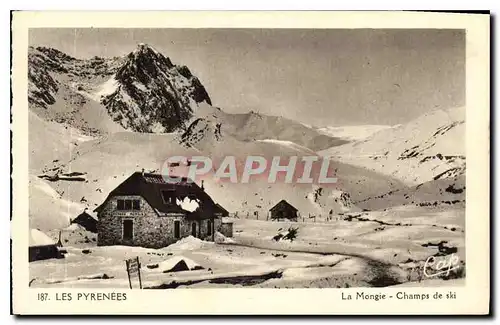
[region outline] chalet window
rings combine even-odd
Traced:
[[[180,238],[180,221],[176,220],[178,221],[174,221],[174,237],[176,238]]]
[[[140,200],[128,200],[118,199],[117,202],[117,210],[140,210]]]
[[[175,191],[163,191],[161,192],[164,203],[169,204],[174,204],[175,202],[176,197],[175,195]]]
[[[133,220],[123,220],[123,240],[132,240],[133,238]]]
[[[207,220],[207,235],[210,236],[212,235],[212,224],[211,220]]]

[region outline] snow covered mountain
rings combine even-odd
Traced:
[[[251,111],[247,113],[237,114],[229,114],[218,108],[203,104],[198,107],[196,116],[212,122],[217,125],[222,132],[231,136],[241,141],[273,141],[290,142],[307,148],[316,151],[344,144],[349,142],[340,138],[323,134],[317,130],[286,118],[277,116],[270,116]]]
[[[331,126],[319,128],[318,129],[319,132],[326,135],[343,139],[349,141],[358,141],[363,140],[367,138],[380,131],[387,129],[398,126],[380,125],[354,125],[352,126]]]
[[[360,200],[356,204],[364,208],[377,209],[396,205],[415,204],[465,204],[465,178],[466,166],[465,143],[465,107],[459,107],[446,110],[439,110],[428,113],[406,124],[380,131],[366,139],[321,151],[320,154],[334,160],[366,168],[378,173],[392,177],[406,184],[406,187],[386,192]]]
[[[345,143],[346,141],[326,135],[303,124],[280,117],[268,116],[252,112],[244,114],[229,114],[218,108],[213,107],[211,99],[199,79],[185,66],[173,64],[170,59],[148,45],[140,44],[135,50],[124,57],[80,59],[69,56],[55,49],[42,47],[30,48],[28,60],[29,72],[29,99],[30,109],[43,119],[58,122],[80,130],[85,134],[97,136],[126,130],[137,132],[154,133],[189,132],[192,123],[199,123],[198,118],[209,119],[218,127],[242,141],[249,141],[271,139],[293,142],[314,150],[319,150]]]
[[[141,43],[138,48],[127,56],[125,62],[120,66],[115,74],[106,82],[104,87],[99,94],[101,100],[114,120],[118,121],[125,128],[140,132],[154,132],[158,133],[174,131],[184,127],[185,122],[191,118],[196,108],[197,103],[205,102],[211,105],[211,101],[205,89],[197,77],[193,76],[187,66],[176,66],[167,58],[152,48]]]
[[[29,55],[30,105],[52,110],[50,106],[61,100],[67,106],[73,106],[73,111],[77,110],[87,101],[92,100],[103,106],[112,120],[125,129],[140,132],[170,132],[182,128],[191,117],[197,104],[202,102],[211,103],[209,96],[198,78],[194,76],[187,67],[174,65],[169,59],[145,44],[139,44],[137,48],[125,57],[106,59],[97,57],[89,60],[76,59],[54,49],[40,47],[30,49]],[[64,121],[79,120],[70,114]]]
[[[321,155],[352,164],[365,167],[383,174],[392,176],[414,186],[427,181],[465,174],[465,107],[459,107],[446,110],[439,110],[428,113],[406,124],[380,131],[366,139],[321,151]]]

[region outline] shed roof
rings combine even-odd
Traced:
[[[94,216],[90,214],[88,210],[85,210],[76,217],[70,221],[72,222],[70,223],[75,223],[81,221],[86,221],[97,222],[97,220]]]
[[[55,242],[47,235],[41,231],[37,229],[30,229],[29,246],[31,247],[42,246],[55,245]]]
[[[273,211],[280,208],[287,208],[295,210],[293,211],[298,211],[298,209],[297,209],[289,203],[283,199],[270,209],[270,211]]]
[[[96,233],[97,231],[97,224],[98,222],[96,218],[90,214],[88,210],[86,209],[69,223],[73,224],[77,224],[81,226],[87,230]]]

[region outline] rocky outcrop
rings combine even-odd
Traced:
[[[181,134],[179,138],[179,143],[186,147],[194,147],[201,142],[210,142],[217,141],[221,140],[222,136],[221,131],[221,127],[220,123],[216,123],[212,121],[207,120],[203,118],[197,118],[187,127],[186,131]]]

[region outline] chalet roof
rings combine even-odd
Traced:
[[[209,195],[195,183],[184,177],[178,179],[177,183],[166,182],[165,178],[159,174],[135,172],[132,175],[110,192],[104,203],[98,207],[93,211],[100,212],[111,197],[122,195],[135,195],[142,196],[159,214],[166,213],[183,213],[193,218],[201,218],[204,216],[212,215],[215,208],[215,204]],[[175,204],[168,204],[163,200],[162,191],[175,191],[177,197],[182,199],[186,197],[199,200],[200,208],[192,213],[184,210],[179,206]]]
[[[216,203],[216,210],[217,212],[221,212],[222,214],[229,215],[229,213],[225,208],[220,205],[221,204]]]
[[[292,209],[295,211],[299,211],[296,208],[286,201],[284,200],[282,200],[279,202],[269,210],[272,211],[273,211],[279,208],[283,208]]]

